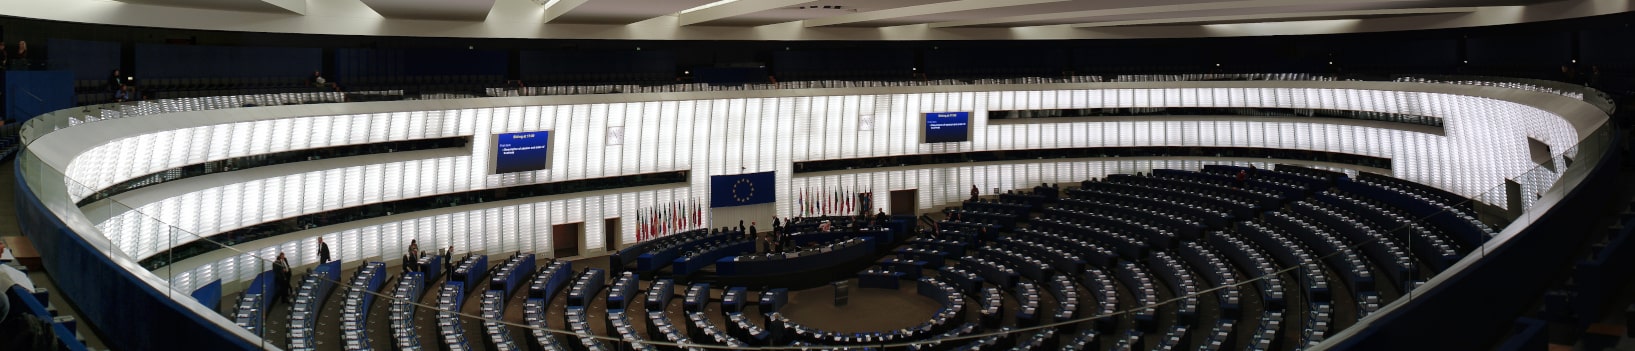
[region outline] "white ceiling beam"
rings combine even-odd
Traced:
[[[262,1],[297,14],[305,15],[307,10],[307,5],[306,0],[262,0]]]
[[[705,9],[682,11],[679,15],[678,26],[685,26],[738,16],[763,11],[812,2],[817,0],[738,0],[718,4],[709,4]]]
[[[1077,18],[1175,12],[1202,11],[1268,7],[1310,5],[1358,4],[1413,1],[1418,0],[1340,0],[1336,1],[1310,0],[1239,0],[1232,1],[1120,8],[1052,13],[1001,17],[932,23],[927,25],[932,28],[940,28],[972,26],[1019,22],[1072,20]]]
[[[817,27],[851,23],[873,21],[925,15],[1005,7],[1068,1],[1072,0],[959,0],[952,1],[863,12],[801,21],[804,27]]]
[[[545,5],[547,6],[544,10],[544,15],[543,22],[547,23],[565,14],[590,0],[551,0]]]
[[[1076,28],[1087,28],[1141,25],[1180,24],[1207,22],[1251,21],[1266,22],[1281,22],[1277,20],[1297,20],[1315,18],[1349,17],[1395,15],[1439,14],[1452,13],[1470,13],[1478,11],[1480,7],[1456,7],[1454,8],[1420,8],[1398,9],[1362,10],[1264,14],[1175,18],[1094,22],[1072,24],[1068,26]]]

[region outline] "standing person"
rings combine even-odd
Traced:
[[[418,260],[421,256],[417,241],[412,239],[408,249],[408,254],[410,258],[414,260]]]
[[[109,90],[116,93],[122,91],[127,87],[121,73],[121,69],[114,69],[111,73],[107,81]]]
[[[758,230],[756,228],[756,222],[751,222],[750,226],[749,227],[748,235],[752,236],[758,234]]]
[[[970,200],[975,202],[978,198],[980,193],[978,188],[976,185],[972,185],[971,188],[970,193],[971,197]]]
[[[454,250],[454,246],[450,245],[444,253],[442,258],[444,267],[443,275],[450,275],[452,272],[452,254]]]
[[[274,262],[274,271],[275,287],[277,296],[269,298],[277,298],[287,303],[290,302],[290,268],[284,252],[280,252]]]
[[[19,41],[17,51],[12,63],[18,66],[18,69],[29,69],[30,61],[28,58],[28,49],[26,41]]]
[[[319,263],[320,264],[328,263],[330,261],[331,255],[328,245],[324,241],[322,237],[318,237],[318,254],[320,258]]]
[[[134,96],[134,87],[130,85],[130,79],[123,76],[121,70],[116,69],[111,72],[108,83],[110,91],[114,94],[115,102],[121,102],[133,100],[137,100],[137,96]]]
[[[1240,170],[1235,177],[1235,188],[1241,188],[1244,186],[1247,174],[1244,170]]]

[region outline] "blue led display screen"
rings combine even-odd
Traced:
[[[496,135],[495,172],[497,174],[543,170],[549,167],[550,143],[550,131],[536,131],[532,132],[509,133]]]
[[[934,113],[926,113],[924,120],[925,125],[923,143],[931,143],[962,142],[969,141],[969,128],[970,112],[936,112]]]

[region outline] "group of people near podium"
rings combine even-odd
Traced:
[[[284,252],[280,251],[274,262],[275,281],[275,285],[276,292],[282,301],[289,302],[294,293],[294,288],[291,284],[292,278],[291,266]],[[329,247],[324,241],[322,237],[318,237],[318,251],[319,259],[318,264],[323,264],[331,261],[331,253]]]
[[[789,218],[774,217],[772,231],[765,233],[758,232],[755,222],[751,222],[747,229],[740,220],[739,227],[745,234],[746,238],[754,240],[756,252],[761,253],[782,253],[794,251],[799,249],[793,242],[792,235],[799,233],[792,229],[793,225],[817,221],[817,232],[829,232],[836,229],[830,219],[806,218],[801,217]],[[889,218],[882,209],[873,218],[865,214],[858,214],[847,226],[854,229],[862,227],[872,228],[882,226]]]
[[[425,253],[420,250],[417,240],[412,240],[408,248],[408,252],[403,257],[403,273],[414,272],[424,272],[426,268],[419,265],[418,263],[421,258],[425,257]],[[443,272],[448,272],[452,270],[452,253],[455,247],[451,245],[447,248],[440,251],[440,253],[434,255],[441,257]]]

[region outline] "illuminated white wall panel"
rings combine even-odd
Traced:
[[[1195,168],[1202,164],[1172,164],[1162,161],[1037,163],[858,172],[818,176],[794,175],[792,162],[843,158],[1016,149],[1162,145],[1256,147],[1329,151],[1391,158],[1396,176],[1474,197],[1492,190],[1505,179],[1531,170],[1525,137],[1539,139],[1560,153],[1579,139],[1567,122],[1538,108],[1492,99],[1435,93],[1321,88],[1199,88],[959,92],[747,98],[503,107],[287,118],[182,128],[115,139],[81,153],[66,168],[76,200],[108,186],[157,171],[206,161],[307,148],[464,135],[472,139],[471,155],[339,168],[288,176],[251,179],[142,204],[99,225],[111,242],[133,256],[143,257],[176,245],[167,228],[176,227],[192,235],[206,235],[315,212],[392,200],[488,188],[652,172],[692,170],[691,184],[674,190],[604,196],[432,219],[376,229],[382,239],[360,240],[357,257],[398,257],[410,238],[420,238],[423,248],[474,246],[490,251],[547,250],[549,224],[585,222],[584,249],[601,249],[603,218],[625,217],[620,243],[634,242],[634,216],[640,208],[679,199],[708,199],[708,176],[773,170],[777,172],[779,215],[796,215],[795,198],[802,189],[877,191],[876,206],[889,207],[887,190],[919,188],[921,209],[939,207],[965,198],[972,183],[984,192],[1161,168]],[[1158,106],[1329,108],[1438,116],[1445,119],[1445,136],[1348,124],[1311,123],[1295,119],[1216,121],[1174,117],[1143,121],[1116,120],[1062,123],[988,124],[987,110]],[[533,130],[554,130],[552,168],[542,171],[489,176],[493,134]],[[944,111],[972,111],[971,142],[920,144],[921,113]],[[1553,182],[1556,174],[1534,171],[1521,179],[1525,191],[1539,191]],[[605,145],[608,126],[624,127],[623,144]],[[859,116],[869,116],[873,127],[860,131]],[[1488,202],[1502,202],[1503,192],[1481,196]]]

